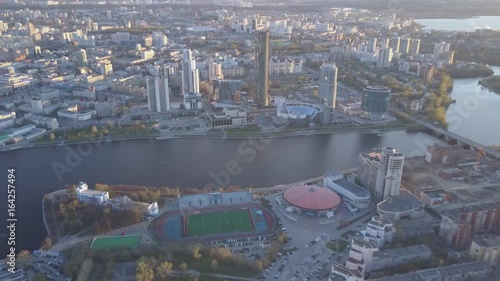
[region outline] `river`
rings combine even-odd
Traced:
[[[211,175],[218,175],[220,184],[230,184],[257,188],[289,183],[321,175],[327,171],[336,171],[357,166],[357,157],[360,152],[366,151],[374,147],[393,146],[407,156],[424,155],[423,147],[438,140],[422,133],[412,134],[400,130],[382,135],[350,133],[342,134],[303,136],[271,139],[250,144],[248,140],[195,139],[153,140],[143,140],[125,141],[89,146],[44,147],[18,150],[0,153],[0,169],[6,182],[6,168],[15,168],[17,179],[17,250],[25,249],[32,250],[38,248],[46,233],[42,219],[41,202],[43,195],[62,188],[67,184],[73,184],[80,180],[86,181],[92,188],[96,182],[112,184],[128,184],[177,187],[201,187],[218,182]],[[6,205],[2,201],[0,220],[6,222]],[[6,252],[6,240],[0,242],[0,255]],[[240,172],[229,177],[229,183],[223,176],[234,170]],[[6,198],[6,188],[0,190],[0,198]],[[227,164],[233,165],[237,162],[238,168],[227,170]],[[55,173],[54,167],[63,168],[65,172]],[[0,235],[7,231],[2,226]]]
[[[473,32],[477,28],[491,28],[495,30],[500,30],[500,16],[481,16],[479,17],[470,18],[450,19],[415,19],[415,23],[416,22],[424,26],[423,30],[457,31]]]
[[[451,98],[457,101],[449,107],[447,111],[447,120],[449,123],[448,130],[455,133],[487,146],[494,145],[500,145],[500,130],[498,130],[498,121],[500,118],[500,94],[492,92],[477,84],[483,78],[472,78],[468,79],[454,79],[454,86],[451,94]],[[496,75],[500,74],[500,67],[491,67]]]

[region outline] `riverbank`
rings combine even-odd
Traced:
[[[246,127],[236,128],[226,128],[222,130],[216,130],[203,133],[195,133],[191,132],[180,134],[168,134],[157,136],[150,135],[114,138],[91,138],[75,141],[64,141],[59,140],[27,142],[23,144],[11,147],[0,147],[0,151],[8,151],[16,149],[62,146],[68,145],[89,144],[97,144],[147,139],[158,140],[190,138],[223,139],[237,139],[260,138],[277,138],[303,136],[316,135],[326,135],[340,133],[361,133],[382,134],[388,132],[402,130],[406,128],[404,124],[398,121],[393,122],[376,124],[361,124],[336,125],[327,127],[307,128],[291,128],[276,132],[248,131]]]
[[[481,80],[477,83],[480,83],[478,84],[484,87],[490,91],[496,93],[496,94],[500,94],[500,75],[495,75],[482,80]]]

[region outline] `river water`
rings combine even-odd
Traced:
[[[304,136],[271,139],[261,141],[208,139],[140,140],[125,141],[95,145],[32,148],[0,153],[0,170],[5,184],[7,168],[15,168],[17,177],[17,250],[27,249],[32,250],[38,248],[46,233],[42,219],[41,202],[43,195],[62,188],[67,184],[73,184],[80,180],[86,181],[92,188],[95,183],[147,185],[152,186],[187,187],[201,187],[218,184],[223,185],[229,184],[257,188],[289,183],[321,175],[328,171],[336,171],[357,166],[357,155],[374,147],[393,146],[407,156],[422,155],[426,145],[434,143],[435,139],[423,133],[411,134],[400,130],[382,135],[350,133],[344,134]],[[0,206],[0,220],[6,222],[6,205],[2,202]],[[0,241],[0,255],[6,252],[6,240]],[[0,190],[0,198],[6,198],[6,188]],[[0,230],[0,235],[6,233],[4,226]]]
[[[415,23],[416,22],[424,26],[423,30],[430,30],[453,31],[458,31],[473,32],[477,28],[491,28],[495,30],[500,30],[500,16],[481,16],[479,17],[470,18],[450,19],[415,19]]]
[[[457,101],[449,107],[447,111],[448,130],[457,134],[461,135],[484,145],[500,145],[500,131],[499,127],[500,113],[500,94],[492,92],[477,84],[483,78],[471,78],[469,79],[455,79],[453,90],[450,96]],[[500,74],[500,67],[491,67],[495,72],[496,75]]]

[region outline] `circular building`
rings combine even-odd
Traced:
[[[298,186],[294,186],[289,188],[283,193],[282,198],[286,205],[286,211],[315,216],[333,216],[333,213],[341,203],[341,198],[335,192],[330,189],[321,187],[316,185],[302,185]]]
[[[282,118],[294,120],[302,120],[308,118],[312,119],[322,110],[321,106],[310,103],[296,101],[298,102],[284,102],[280,103],[277,107],[277,116]]]

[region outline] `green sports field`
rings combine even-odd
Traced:
[[[117,249],[136,248],[139,246],[141,237],[140,235],[128,235],[126,236],[121,236],[103,237],[95,238],[91,244],[91,248],[96,250],[103,249]]]
[[[205,236],[209,235],[230,233],[247,232],[253,231],[253,225],[247,209],[243,210],[229,211],[223,211],[204,213],[194,214],[187,217],[187,237],[196,236]]]

